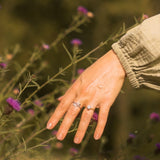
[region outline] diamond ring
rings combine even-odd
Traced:
[[[82,103],[77,102],[73,102],[73,106],[78,107],[80,108],[81,104]]]
[[[89,110],[93,110],[92,106],[90,105],[89,104],[86,108]]]

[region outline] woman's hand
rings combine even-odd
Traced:
[[[67,133],[74,120],[84,105],[85,107],[83,111],[80,122],[74,140],[75,143],[81,143],[89,124],[95,109],[95,108],[99,108],[98,122],[95,130],[94,137],[96,140],[100,138],[102,134],[106,124],[108,115],[110,108],[118,94],[123,84],[125,76],[125,72],[116,55],[111,49],[109,52],[100,58],[83,72],[79,77],[67,91],[64,96],[60,98],[60,102],[58,106],[52,116],[48,122],[47,127],[49,129],[53,129],[58,122],[62,117],[65,113],[65,116],[56,135],[58,140],[63,140]],[[74,105],[73,102],[79,103],[82,105],[78,106]],[[85,108],[89,105],[92,108],[90,109]]]

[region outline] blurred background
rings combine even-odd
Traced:
[[[78,38],[82,40],[83,44],[81,47],[85,53],[94,48],[101,42],[106,40],[111,34],[119,30],[123,23],[124,22],[128,28],[129,27],[135,24],[134,16],[138,19],[144,14],[146,14],[150,17],[160,12],[160,0],[80,0],[73,1],[69,0],[34,0],[30,1],[24,0],[0,0],[0,53],[7,48],[16,44],[20,44],[22,51],[18,58],[20,63],[24,64],[31,50],[38,44],[42,42],[48,44],[52,42],[58,34],[66,28],[70,23],[74,14],[76,13],[77,7],[81,5],[85,7],[90,11],[94,13],[94,18],[85,26],[81,27],[82,31],[81,33],[74,32],[67,36],[63,41],[69,49],[71,46],[70,41],[74,38]],[[121,159],[121,154],[132,158],[135,155],[149,156],[153,154],[155,146],[155,143],[160,142],[160,137],[158,134],[160,131],[160,125],[158,124],[150,131],[144,134],[144,129],[148,123],[150,113],[155,112],[160,113],[160,97],[159,92],[153,90],[145,89],[136,90],[130,87],[130,86],[126,79],[126,82],[123,88],[124,93],[120,93],[110,112],[108,122],[102,139],[98,141],[91,139],[85,152],[86,159],[113,159],[117,156]],[[50,66],[47,70],[45,74],[55,74],[60,66],[65,66],[69,61],[60,42],[58,49],[48,51],[45,58]],[[126,143],[127,138],[130,133],[141,135],[138,145],[124,147]],[[112,47],[109,45],[104,47],[93,55],[98,58],[108,51]],[[149,144],[145,139],[149,134],[153,134],[155,138]],[[89,64],[83,62],[77,67],[82,68],[86,68]],[[79,146],[74,144],[66,139],[63,144],[70,143],[70,145],[74,145],[78,148]],[[153,160],[160,159],[160,158],[156,157],[151,159]]]

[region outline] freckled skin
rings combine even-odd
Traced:
[[[67,91],[63,96],[58,99],[60,102],[52,116],[49,120],[47,126],[48,129],[53,129],[58,122],[63,116],[65,114],[63,121],[56,135],[59,140],[63,140],[67,133],[74,120],[80,111],[80,108],[72,105],[73,101],[76,102],[80,102],[82,106],[86,106],[91,105],[93,110],[84,109],[82,113],[80,122],[74,140],[75,143],[81,143],[89,124],[93,114],[95,108],[99,108],[98,122],[95,130],[94,137],[95,139],[99,139],[102,134],[107,121],[107,119],[110,108],[118,94],[123,84],[125,76],[125,72],[116,55],[111,49],[110,51],[100,58],[83,72],[80,76]]]

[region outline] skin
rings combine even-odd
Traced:
[[[103,133],[107,120],[110,108],[118,95],[124,82],[125,72],[117,56],[112,49],[110,51],[100,58],[84,71],[68,90],[66,92],[63,96],[58,99],[60,102],[47,124],[47,129],[53,129],[62,117],[65,116],[62,122],[56,135],[58,140],[63,140],[67,134],[68,131],[73,122],[82,108],[83,110],[77,132],[74,138],[74,143],[81,143],[89,124],[95,109],[95,108],[99,108],[98,122],[94,133],[94,137],[96,140],[100,139]],[[73,106],[73,102],[81,102],[81,108]],[[89,110],[85,106],[91,105],[93,109]]]

